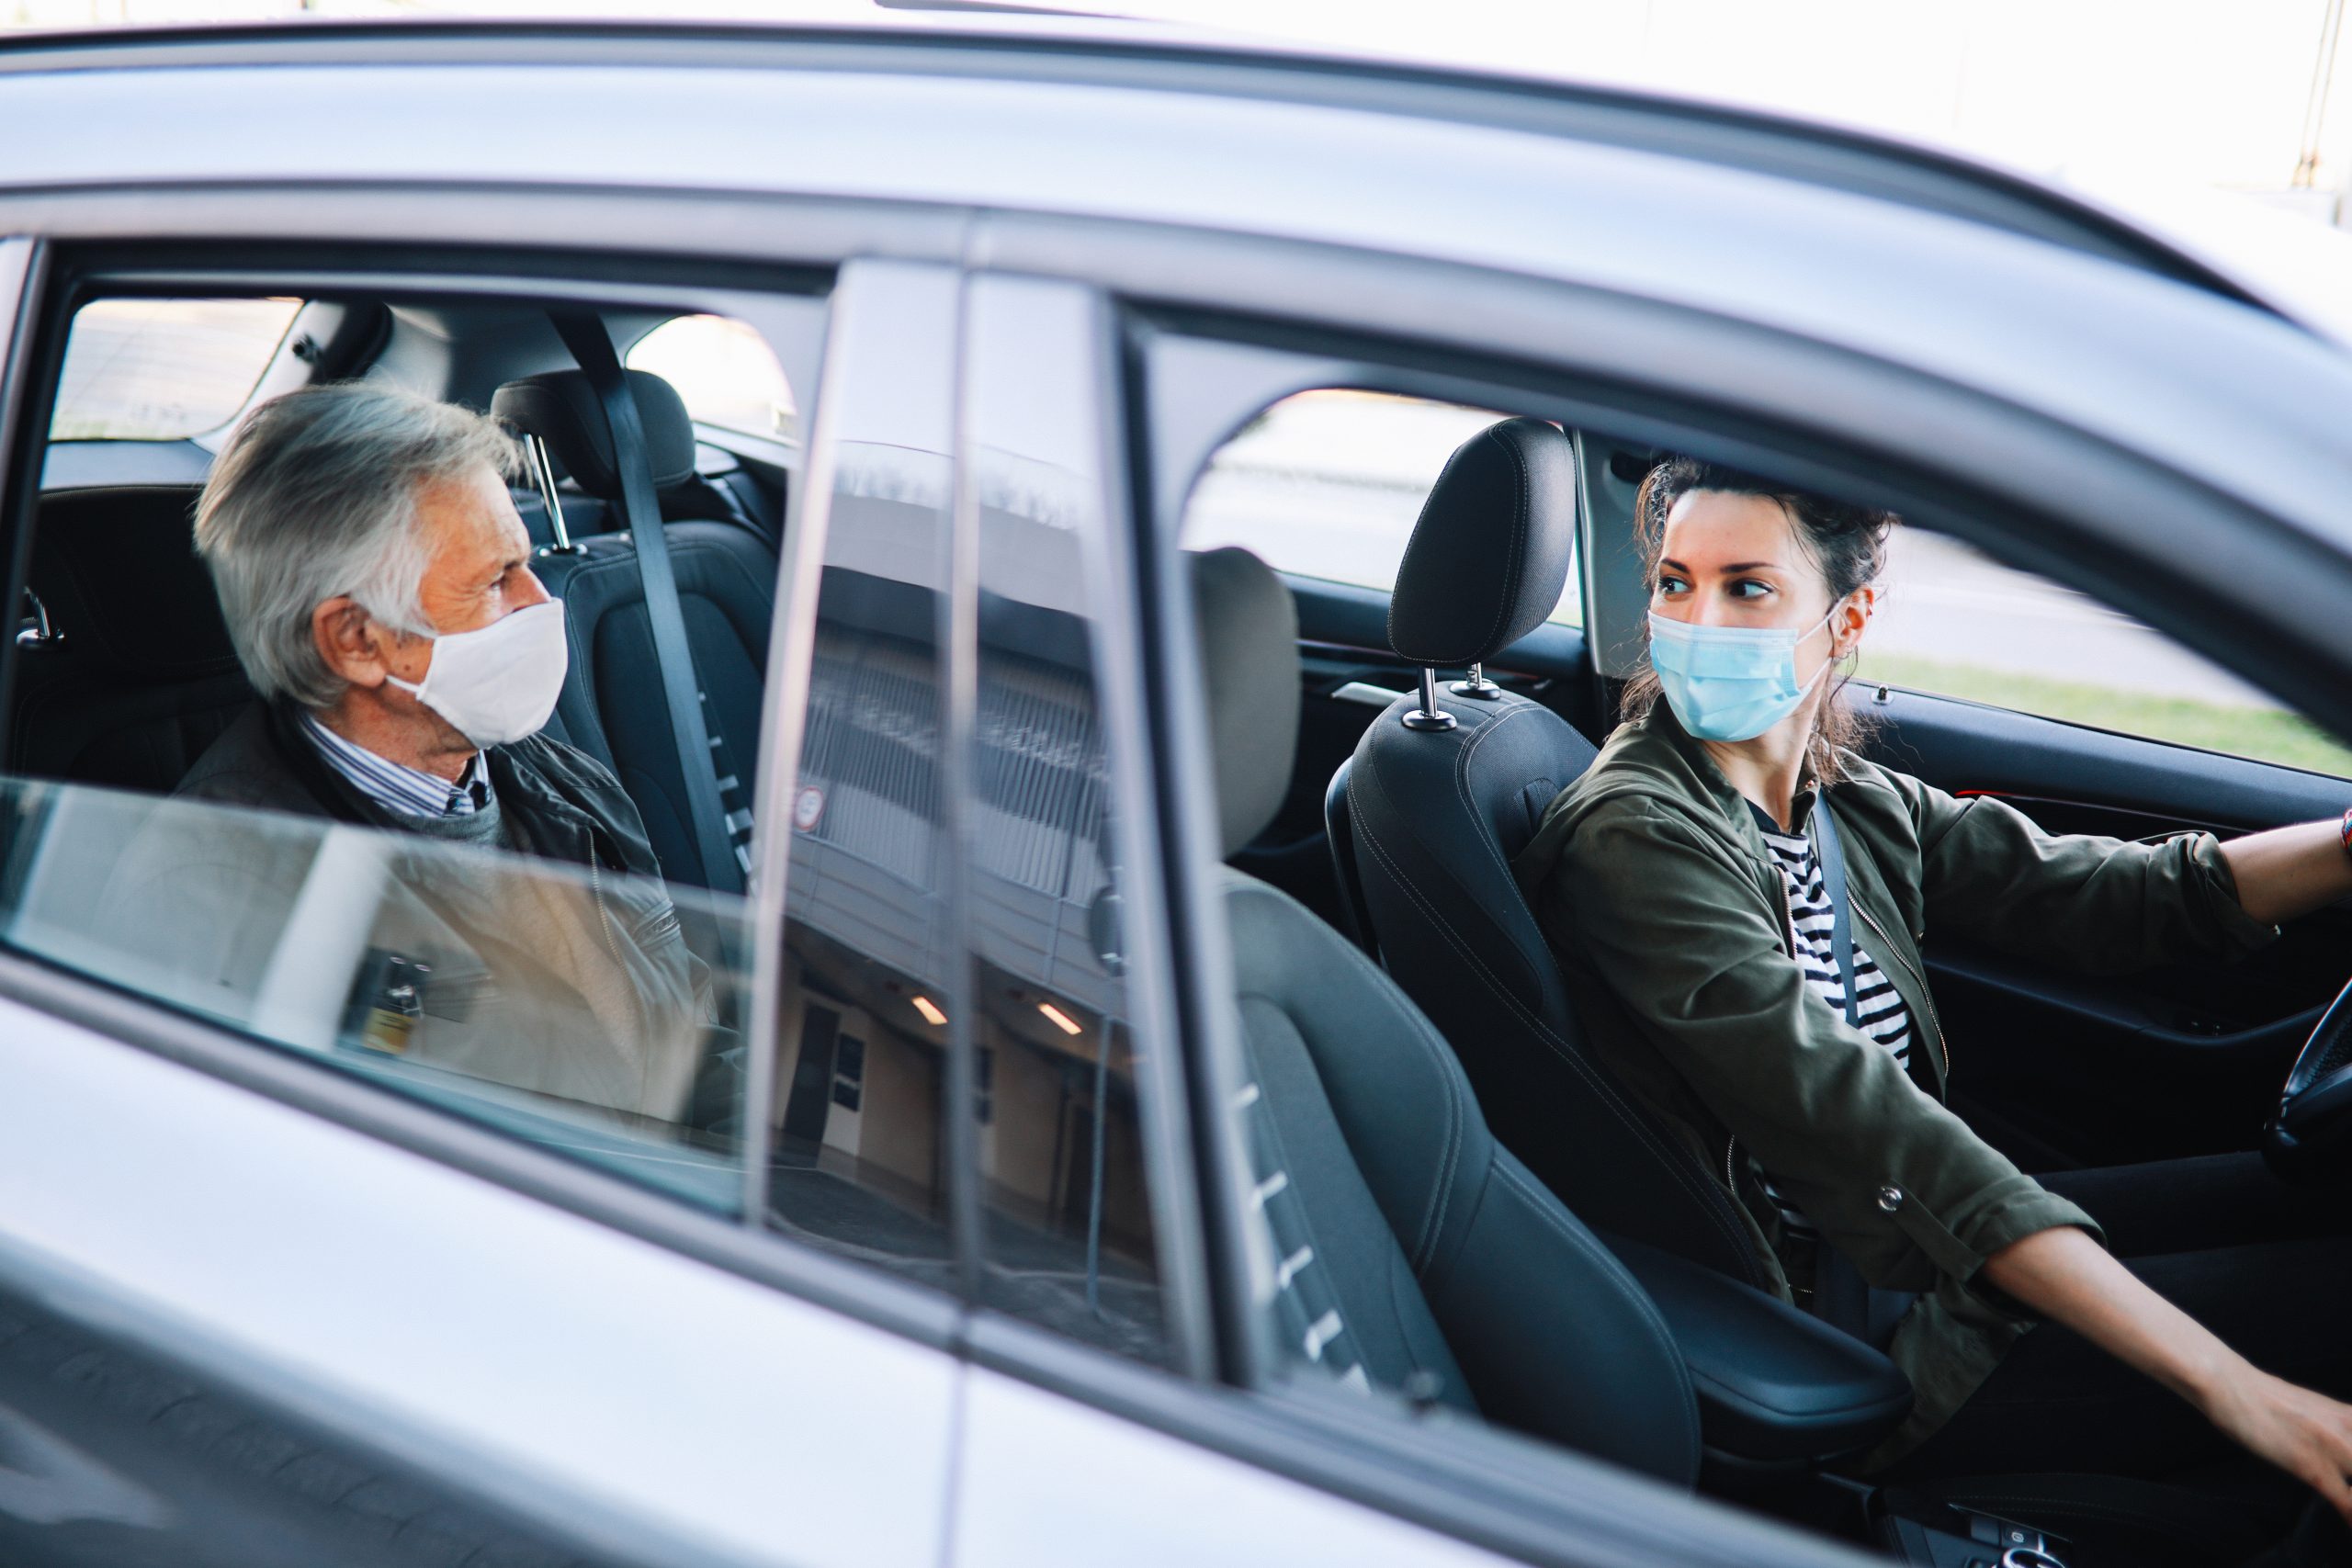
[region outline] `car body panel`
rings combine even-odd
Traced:
[[[938,1352],[370,1138],[11,1001],[0,1005],[0,1190],[17,1194],[0,1247],[7,1274],[71,1314],[93,1319],[428,1473],[463,1477],[485,1497],[595,1551],[668,1562],[889,1563],[925,1568],[937,1562],[954,1428],[955,1360]],[[832,1505],[881,1473],[892,1476],[892,1506],[853,1517]]]

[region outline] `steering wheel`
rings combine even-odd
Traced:
[[[2284,1179],[2308,1185],[2323,1185],[2352,1176],[2352,983],[2347,983],[2319,1020],[2285,1080],[2278,1111],[2264,1128],[2262,1151],[2271,1168]]]

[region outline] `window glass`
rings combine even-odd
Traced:
[[[51,433],[52,439],[173,440],[217,430],[239,413],[270,364],[302,302],[296,299],[123,299],[94,301],[76,311],[70,330]]]
[[[1453,451],[1476,432],[1506,416],[1493,412],[1419,399],[1356,390],[1325,389],[1301,393],[1276,402],[1217,451],[1188,502],[1183,526],[1183,547],[1202,550],[1233,544],[1250,549],[1279,571],[1385,591],[1391,590],[1422,505]],[[1550,619],[1566,625],[1582,624],[1577,572],[1571,566],[1566,593]]]
[[[945,268],[866,266],[842,287],[871,291],[836,319],[857,341],[827,347],[853,367],[828,413],[834,478],[785,906],[789,959],[773,1216],[788,1232],[860,1245],[885,1265],[946,1283],[956,1262],[956,1205],[971,1199],[981,1302],[1095,1345],[1156,1359],[1165,1346],[1139,1111],[1138,1047],[1121,958],[1115,815],[1102,719],[1090,552],[1103,528],[1095,409],[1053,372],[1079,360],[1065,287],[990,279],[972,288],[969,343],[967,571],[954,570],[956,418],[947,401],[958,285]],[[959,1129],[947,1112],[958,1054],[969,1071],[970,1121]],[[960,719],[944,694],[960,658],[970,705]]]
[[[626,356],[628,367],[656,374],[673,385],[695,421],[724,429],[773,439],[797,440],[799,433],[797,407],[773,350],[753,328],[741,321],[711,314],[677,317],[641,338]]]
[[[943,744],[944,642],[952,483],[951,355],[956,309],[952,272],[886,265],[843,281],[843,293],[873,292],[836,315],[827,350],[851,366],[829,412],[834,471],[802,746],[794,782],[781,997],[767,1221],[785,1235],[949,1289],[956,1284],[946,1110],[950,1050],[970,1024],[968,986],[952,912]]]
[[[1882,600],[1859,657],[1858,680],[1956,697],[2125,733],[2337,775],[2352,776],[2352,750],[2261,692],[2127,615],[2041,577],[2006,567],[1957,541],[1922,529],[1898,527],[1891,536]]]
[[[1104,547],[1103,396],[1085,382],[1092,320],[1082,294],[1066,286],[993,277],[974,288],[969,307],[968,481],[976,496],[978,664],[971,784],[968,937],[976,964],[978,1151],[987,1225],[983,1298],[988,1304],[1105,1347],[1156,1359],[1166,1350],[1144,1150],[1138,1041],[1123,950],[1116,792],[1104,733],[1098,602],[1090,556]]]
[[[11,656],[10,776],[0,779],[0,942],[723,1213],[745,1208],[746,1026],[756,947],[747,898],[707,888],[642,599],[631,538],[594,507],[571,550],[524,552],[544,498],[528,484],[448,486],[421,603],[478,606],[494,591],[524,614],[545,610],[537,588],[564,602],[552,633],[469,695],[447,639],[415,670],[418,703],[322,711],[336,742],[293,707],[258,705],[207,562],[191,548],[195,484],[62,489],[42,495],[31,517],[25,614]],[[703,521],[671,536],[725,829],[740,856],[753,825],[775,547],[750,522]],[[295,300],[131,300],[82,310],[73,322],[59,424],[121,374],[187,389],[212,384],[228,413],[244,402],[297,309]],[[538,733],[475,755],[463,798],[358,739],[414,761],[458,726],[511,732],[500,698],[527,691],[570,649],[557,715]],[[315,464],[273,492],[262,503],[321,525],[366,520],[364,494],[318,496]],[[843,1090],[872,1112],[888,1065],[844,1011]],[[812,329],[819,301],[759,300],[762,321]],[[445,322],[460,363],[485,319],[458,310]],[[385,389],[359,378],[332,395],[363,399]],[[243,533],[288,559],[266,522]],[[361,583],[312,583],[322,604]],[[199,769],[215,788],[175,795]],[[300,681],[302,651],[277,650]]]
[[[741,903],[639,875],[314,817],[19,779],[0,785],[8,851],[0,876],[0,920],[8,945],[336,1065],[717,1209],[736,1207],[734,1034],[717,1021],[740,1011],[742,976],[709,957],[747,949]],[[689,942],[680,913],[719,941]]]

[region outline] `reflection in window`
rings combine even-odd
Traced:
[[[176,440],[219,429],[241,411],[267,368],[302,302],[295,299],[111,299],[93,301],[77,311],[71,326],[51,433],[52,440],[113,439]]]
[[[944,397],[923,393],[947,385],[946,344],[954,339],[953,279],[910,271],[887,302],[841,312],[830,348],[866,370],[845,378],[830,409],[834,469],[802,748],[794,779],[785,900],[786,950],[777,1035],[767,1224],[798,1241],[950,1290],[956,1285],[946,1115],[948,1062],[966,998],[956,960],[961,943],[946,905],[942,763],[942,630],[950,502],[950,420]]]
[[[971,765],[969,925],[978,1010],[980,1161],[986,1234],[982,1301],[1073,1337],[1152,1360],[1166,1355],[1139,1099],[1138,1056],[1125,969],[1114,800],[1097,665],[1098,628],[1089,556],[1106,547],[1101,396],[1083,382],[1090,321],[1081,296],[1055,285],[992,277],[971,299],[970,485],[975,496],[978,572],[977,705]]]
[[[0,900],[7,944],[347,1069],[716,1209],[735,1207],[741,1187],[733,1164],[741,1056],[733,1032],[714,1021],[736,1014],[744,978],[691,947],[671,889],[658,879],[314,818],[61,784],[15,781],[0,791],[7,842]],[[701,928],[724,933],[721,951],[748,951],[741,901],[679,887]]]

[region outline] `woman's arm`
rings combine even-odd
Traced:
[[[1981,1271],[1984,1278],[2009,1296],[2075,1332],[2181,1395],[2236,1442],[2309,1484],[2352,1524],[2352,1407],[2262,1371],[2144,1283],[2081,1230],[2063,1226],[2034,1233],[1989,1256]]]
[[[2220,851],[2235,884],[2240,905],[2254,920],[2277,925],[2352,894],[2352,856],[2343,848],[2338,822],[2332,820],[2297,824],[2222,841]]]

